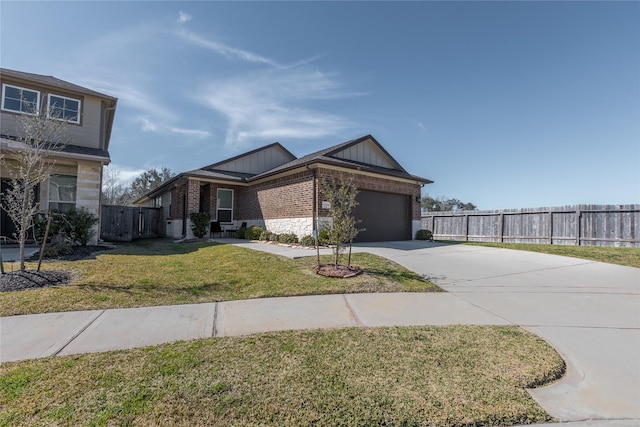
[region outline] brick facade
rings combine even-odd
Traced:
[[[236,226],[240,221],[262,226],[276,233],[291,232],[301,237],[311,233],[313,226],[314,170],[307,170],[269,181],[249,186],[241,186],[201,182],[191,177],[186,184],[179,185],[172,190],[171,219],[182,220],[184,216],[184,195],[187,194],[187,213],[205,211],[210,212],[212,220],[217,220],[217,189],[230,189],[234,191],[234,204],[233,219]],[[330,176],[339,179],[353,178],[359,190],[364,190],[408,195],[412,202],[412,222],[420,221],[420,208],[419,201],[421,185],[320,168],[315,171],[317,177],[316,184],[316,214],[320,217],[328,217],[329,212],[321,207],[323,199],[320,183],[321,176]]]
[[[332,177],[345,180],[352,176],[356,185],[359,190],[374,191],[387,193],[402,194],[410,196],[412,208],[412,219],[416,221],[421,221],[421,213],[419,200],[421,192],[421,186],[417,184],[394,181],[386,179],[368,176],[353,174],[326,169],[318,169],[318,181],[323,176]],[[322,191],[318,183],[318,189],[319,216],[328,216],[329,212],[327,209],[322,209],[321,202],[323,200]]]
[[[304,171],[268,182],[245,188],[241,199],[240,214],[241,218],[270,220],[270,219],[311,217],[313,213],[313,171]]]

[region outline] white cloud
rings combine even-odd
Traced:
[[[234,145],[241,149],[252,139],[278,139],[283,137],[304,139],[322,137],[336,134],[351,126],[349,121],[337,115],[321,111],[307,106],[310,101],[334,99],[356,94],[343,94],[342,84],[335,79],[316,70],[297,69],[281,69],[258,73],[252,73],[230,80],[213,82],[203,92],[206,105],[226,117],[229,123],[225,141],[228,146]]]
[[[180,24],[186,23],[187,22],[193,19],[194,18],[190,15],[184,12],[180,11],[179,14],[179,16],[177,22]]]
[[[228,57],[233,57],[251,63],[259,63],[277,67],[282,67],[280,64],[268,58],[240,49],[232,47],[220,42],[203,38],[191,32],[183,30],[178,33],[180,37],[192,44],[206,49],[221,55]]]
[[[201,139],[206,138],[211,136],[210,132],[202,130],[196,129],[188,129],[182,128],[173,127],[169,128],[170,133],[171,132]]]
[[[141,129],[146,132],[154,132],[158,130],[158,128],[156,124],[152,122],[146,117],[142,116],[138,116],[135,120],[141,123]]]

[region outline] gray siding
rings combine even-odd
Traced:
[[[57,88],[51,89],[34,84],[25,83],[2,78],[3,83],[40,91],[41,106],[47,106],[47,96],[49,93],[81,100],[81,117],[80,124],[69,124],[66,128],[66,137],[69,144],[92,148],[105,149],[102,133],[104,116],[102,106],[102,101],[99,97],[84,94],[82,95],[65,91]],[[0,110],[1,133],[13,136],[19,136],[22,126],[21,119],[22,115],[12,112]]]
[[[261,150],[239,158],[234,159],[216,166],[216,169],[227,171],[244,172],[242,173],[258,174],[262,173],[287,163],[292,160],[290,156],[277,147],[270,147],[269,149]]]

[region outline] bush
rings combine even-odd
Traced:
[[[237,230],[236,235],[236,237],[239,239],[244,239],[247,237],[245,237],[247,229],[246,227],[241,227]]]
[[[266,230],[263,230],[259,238],[260,241],[272,241],[274,233],[271,232]]]
[[[281,243],[296,243],[298,242],[298,238],[296,234],[290,233],[285,233],[280,235],[279,236],[278,241]]]
[[[73,209],[63,214],[63,216],[60,233],[62,235],[68,240],[73,243],[85,246],[88,242],[95,234],[95,230],[93,230],[93,226],[97,224],[99,220],[97,216],[91,213],[83,207],[79,209]]]
[[[300,240],[300,242],[302,246],[315,247],[316,243],[316,242],[315,238],[311,235],[304,235]]]
[[[48,216],[47,212],[38,212],[33,219],[33,230],[35,241],[41,243],[44,238],[48,221]],[[60,234],[64,221],[64,214],[57,212],[52,212],[53,216],[50,225],[48,235],[48,240],[51,240]]]
[[[70,244],[66,243],[57,243],[57,244],[45,247],[43,254],[43,258],[56,258],[61,256],[70,255],[74,253],[73,248]]]
[[[261,233],[264,231],[261,227],[257,226],[251,226],[246,229],[245,236],[244,238],[248,240],[259,240]]]
[[[207,230],[210,224],[211,218],[209,212],[194,212],[190,213],[189,217],[191,221],[191,229],[193,233],[196,238],[203,238],[207,234]]]
[[[321,245],[326,245],[329,241],[329,230],[325,229],[323,229],[319,231],[318,236],[318,243]]]
[[[421,229],[416,232],[416,240],[433,240],[433,235],[431,230],[429,230]]]

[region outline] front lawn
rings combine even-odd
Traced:
[[[174,243],[165,239],[159,239],[120,244],[116,250],[96,253],[95,259],[67,262],[43,263],[43,268],[72,270],[76,277],[69,285],[0,293],[0,315],[9,315],[111,308],[152,306],[222,301],[268,297],[363,292],[431,292],[440,290],[437,286],[393,262],[370,254],[354,254],[352,262],[365,270],[365,274],[347,279],[335,279],[318,276],[312,271],[315,261],[314,252],[310,251],[311,257],[294,260],[235,246],[212,243]],[[322,262],[330,262],[327,256]]]
[[[22,426],[45,425],[108,425],[309,426],[377,426],[381,425],[414,426],[509,425],[551,421],[551,417],[528,395],[524,388],[545,384],[561,376],[565,367],[561,358],[549,345],[529,332],[510,326],[452,326],[431,327],[348,328],[335,330],[289,331],[234,338],[219,338],[169,344],[125,351],[62,357],[3,364],[0,370],[0,425]]]
[[[557,245],[539,244],[505,243],[483,242],[464,242],[465,244],[472,245],[521,250],[586,259],[596,261],[640,268],[640,248],[623,248],[619,247],[587,246]]]

